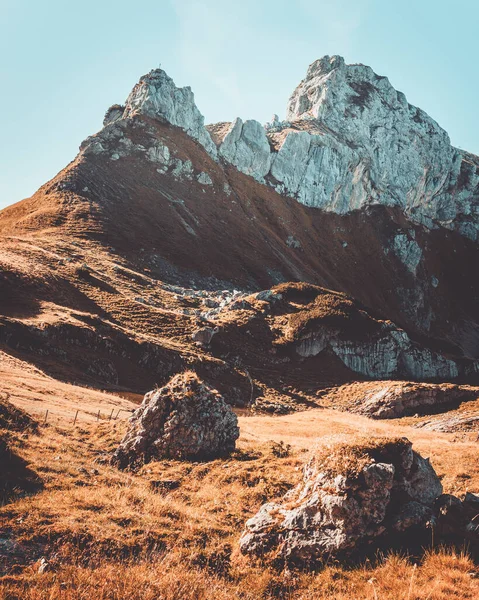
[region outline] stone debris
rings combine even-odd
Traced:
[[[325,447],[318,448],[304,468],[302,482],[279,501],[264,504],[255,516],[248,520],[240,541],[241,553],[262,556],[269,552],[273,558],[303,566],[331,558],[344,556],[377,539],[392,538],[410,529],[425,528],[433,517],[434,502],[442,493],[442,485],[429,461],[413,451],[411,442],[405,438],[392,440],[381,438],[358,443],[333,442]]]
[[[155,459],[171,458],[185,460],[204,460],[227,455],[233,451],[239,434],[237,416],[219,393],[201,380],[192,372],[185,372],[172,378],[167,385],[146,394],[141,405],[131,417],[128,431],[112,458],[112,463],[120,468],[135,467]]]

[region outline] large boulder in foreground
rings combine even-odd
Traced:
[[[191,371],[174,376],[167,385],[146,394],[141,405],[130,418],[130,428],[112,458],[112,463],[121,468],[139,465],[152,460],[166,458],[204,460],[226,455],[233,451],[239,434],[236,415],[218,392],[203,382]]]
[[[434,502],[442,492],[442,485],[429,461],[413,451],[411,442],[404,438],[391,440],[381,438],[355,443],[332,443],[317,449],[304,469],[302,482],[294,489],[287,493],[281,501],[264,504],[255,516],[249,520],[239,542],[242,553],[260,556],[268,554],[272,558],[303,566],[326,560],[330,557],[343,557],[361,545],[387,535],[394,537],[412,528],[423,527],[432,519]]]

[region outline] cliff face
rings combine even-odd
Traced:
[[[286,122],[275,119],[263,129],[253,121],[235,121],[219,146],[219,154],[242,171],[309,206],[342,214],[373,204],[399,207],[409,218],[430,228],[439,226],[454,230],[473,240],[478,240],[479,192],[479,158],[451,146],[447,133],[423,111],[409,104],[404,94],[395,90],[386,77],[376,75],[371,68],[363,65],[346,65],[340,56],[326,57],[314,62],[288,102]]]

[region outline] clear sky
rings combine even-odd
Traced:
[[[410,102],[424,109],[448,131],[454,145],[479,154],[479,62],[478,58],[479,0],[143,0],[139,2],[120,0],[0,0],[0,208],[28,196],[74,158],[83,139],[99,130],[105,110],[113,103],[122,103],[140,76],[161,64],[178,85],[191,85],[207,123],[239,117],[267,121],[274,112],[283,117],[288,97],[312,61],[326,54],[341,54],[348,62],[369,64],[378,74],[387,75],[394,86],[405,93]]]

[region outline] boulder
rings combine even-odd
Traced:
[[[340,557],[351,553],[361,545],[390,536],[394,539],[399,533],[416,528],[424,528],[433,516],[433,504],[442,491],[442,485],[429,461],[413,451],[411,442],[406,439],[379,439],[351,443],[333,442],[316,450],[304,469],[302,482],[281,500],[263,505],[257,514],[248,521],[240,540],[241,553],[260,556],[267,553],[284,562],[303,566],[333,557]]]
[[[444,538],[450,538],[469,541],[476,545],[479,544],[479,525],[477,522],[479,515],[479,496],[468,492],[463,501],[456,497],[450,494],[444,494],[438,497],[435,503],[435,524],[438,534]]]
[[[194,342],[200,346],[208,347],[209,346],[214,335],[220,330],[217,326],[213,328],[209,326],[205,326],[194,331],[191,336]]]
[[[167,458],[204,460],[226,455],[233,451],[239,434],[236,415],[218,392],[202,381],[191,371],[174,376],[167,385],[146,394],[141,405],[130,418],[130,426],[120,445],[112,457],[112,463],[120,468],[134,467],[155,459]]]

